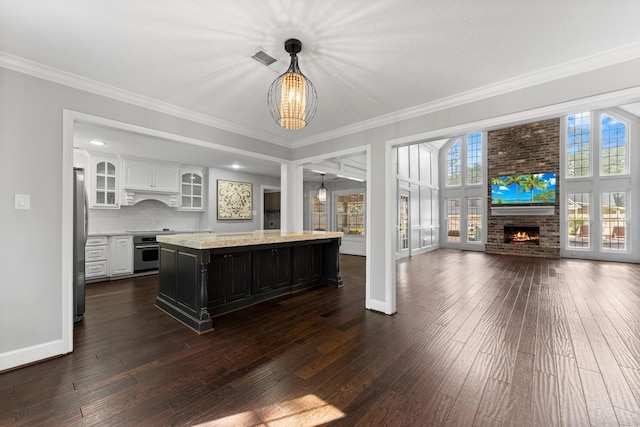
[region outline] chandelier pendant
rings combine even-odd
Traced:
[[[268,106],[273,119],[282,127],[288,129],[302,129],[311,121],[316,112],[317,106],[317,92],[310,80],[302,74],[299,68],[297,54],[301,51],[302,45],[298,39],[290,39],[285,42],[285,50],[290,54],[291,63],[287,71],[276,79],[270,86],[268,94]]]

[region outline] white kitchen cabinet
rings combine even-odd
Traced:
[[[109,277],[109,261],[108,236],[92,236],[87,238],[85,246],[85,279],[90,280],[105,278]]]
[[[118,158],[91,155],[91,173],[90,186],[91,190],[89,199],[91,208],[119,208],[119,194],[120,190],[119,183],[119,173],[120,163]]]
[[[200,168],[184,167],[180,169],[180,210],[190,210],[199,211],[204,210],[204,202],[205,186],[203,169]]]
[[[122,235],[120,236],[111,236],[109,239],[109,258],[110,276],[133,274],[133,237],[130,235]]]
[[[180,170],[178,165],[152,162],[142,160],[125,158],[123,167],[124,173],[124,181],[123,188],[131,190],[140,190],[150,192],[155,192],[178,193],[180,190],[179,180]]]

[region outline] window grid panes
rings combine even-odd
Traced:
[[[567,177],[582,177],[590,175],[591,128],[590,122],[591,118],[590,112],[584,112],[567,116]]]
[[[447,153],[447,186],[461,186],[461,141],[459,138],[449,149]]]
[[[449,199],[446,201],[447,211],[447,241],[460,242],[460,200],[456,199]]]
[[[400,249],[404,250],[409,248],[409,196],[405,195],[400,195],[400,222],[399,226],[400,230]]]
[[[469,197],[467,200],[467,229],[468,227],[467,238],[467,242],[482,243],[482,199],[479,197]]]
[[[626,124],[611,117],[606,115],[602,115],[601,126],[601,171],[602,175],[622,174],[626,173],[626,152],[627,128]]]
[[[326,223],[327,214],[326,216],[326,201],[320,201],[315,193],[312,200],[312,229],[316,231],[326,231],[327,228]]]
[[[353,193],[351,194],[338,195],[336,198],[336,217],[337,231],[341,231],[346,235],[364,235],[365,230],[364,227],[364,193]]]
[[[568,247],[575,248],[590,248],[590,212],[589,193],[570,193],[567,200],[568,238]]]
[[[623,192],[605,192],[601,194],[602,232],[602,248],[614,251],[622,251],[626,250],[626,213],[625,209],[626,199],[626,194]]]
[[[483,169],[482,160],[482,133],[479,132],[467,135],[467,172],[466,183],[471,185],[476,184],[481,184],[482,182]]]

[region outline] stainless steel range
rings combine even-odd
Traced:
[[[156,240],[156,236],[152,234],[147,234],[143,235],[133,235],[134,255],[134,273],[137,273],[158,270],[159,266],[159,246]]]

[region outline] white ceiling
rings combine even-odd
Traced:
[[[322,140],[329,132],[400,116],[453,98],[506,84],[526,85],[534,74],[549,76],[580,71],[580,67],[640,56],[640,1],[622,0],[606,3],[599,0],[512,0],[508,1],[382,0],[219,0],[215,1],[125,0],[1,0],[0,5],[0,65],[25,59],[90,85],[173,108],[207,118],[209,124],[287,146]],[[273,121],[267,109],[266,94],[270,84],[290,63],[282,43],[291,37],[301,39],[304,48],[299,55],[300,68],[314,83],[320,98],[316,117],[304,130],[292,131],[281,129]],[[250,58],[260,48],[280,61],[267,68]]]

